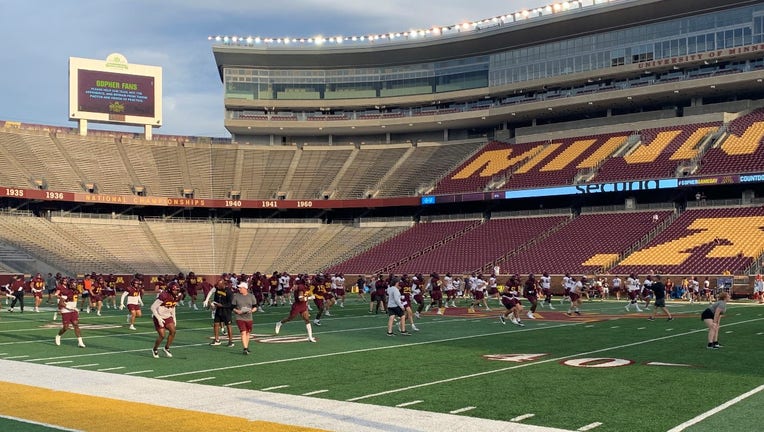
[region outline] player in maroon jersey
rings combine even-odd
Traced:
[[[139,279],[134,278],[131,282],[125,289],[122,294],[120,301],[120,310],[123,310],[125,306],[125,299],[127,299],[127,309],[128,307],[127,321],[130,325],[130,330],[136,330],[135,323],[136,317],[142,317],[141,306],[143,306],[142,295],[142,290],[140,287],[140,283]]]
[[[101,311],[103,304],[103,300],[105,284],[105,280],[101,277],[96,277],[93,281],[91,287],[90,304],[91,308],[95,309],[98,316],[101,316]]]
[[[374,290],[371,294],[370,307],[369,313],[373,313],[378,314],[381,305],[383,312],[386,312],[386,303],[385,298],[387,287],[387,283],[384,279],[381,274],[377,274],[376,279],[374,283]]]
[[[436,273],[430,273],[430,281],[427,287],[430,293],[431,300],[430,304],[426,306],[425,311],[426,313],[432,306],[437,305],[438,309],[437,314],[442,315],[443,313],[443,283],[438,274]]]
[[[531,307],[526,316],[531,319],[535,319],[534,314],[538,306],[538,295],[539,291],[535,277],[533,274],[529,274],[529,275],[524,284],[523,289],[523,296],[528,300],[531,305]]]
[[[10,285],[10,289],[13,296],[13,299],[9,308],[9,312],[13,312],[17,302],[21,303],[20,304],[20,309],[22,314],[24,311],[24,301],[25,283],[23,275],[17,275],[11,283]]]
[[[313,321],[314,325],[321,326],[320,320],[324,313],[326,304],[325,299],[328,294],[326,288],[323,277],[319,274],[314,276],[309,283],[309,289],[312,293],[314,304],[317,308],[317,313]]]
[[[57,294],[58,300],[58,309],[62,317],[62,328],[55,337],[55,343],[57,346],[61,344],[61,337],[68,329],[71,324],[73,328],[78,341],[78,347],[85,348],[81,333],[79,326],[79,314],[77,305],[77,301],[79,296],[79,292],[76,285],[76,280],[71,280],[68,286],[62,286]]]
[[[39,307],[42,302],[43,296],[45,289],[45,281],[42,276],[41,273],[37,273],[30,281],[30,289],[34,299],[34,311],[39,313]]]
[[[116,277],[112,274],[104,277],[105,285],[104,290],[104,294],[105,302],[108,307],[112,309],[116,309]]]
[[[192,308],[194,310],[199,310],[196,304],[198,293],[198,281],[197,277],[193,271],[188,273],[185,285],[185,291],[189,299],[189,308]]]
[[[316,342],[316,340],[313,336],[311,324],[307,306],[309,300],[312,300],[312,296],[309,294],[308,289],[303,279],[298,277],[294,282],[292,291],[293,295],[293,300],[289,316],[276,323],[275,328],[275,334],[278,335],[283,324],[284,324],[292,320],[299,315],[303,318],[306,328],[309,342]]]
[[[275,270],[270,277],[267,277],[267,289],[270,295],[270,299],[269,306],[277,306],[277,301],[279,289],[279,280],[280,274]]]
[[[523,310],[523,307],[518,296],[518,292],[514,289],[508,286],[507,286],[502,294],[501,301],[505,307],[506,311],[499,316],[499,319],[502,324],[505,324],[508,317],[510,322],[521,327],[524,326],[520,317]]]
[[[173,281],[168,284],[168,288],[157,296],[156,300],[151,306],[151,310],[155,329],[158,334],[152,349],[152,355],[155,359],[159,357],[159,346],[166,337],[165,345],[163,351],[167,357],[172,357],[170,350],[171,346],[176,334],[176,307],[179,303],[182,297],[180,286],[178,282]]]
[[[414,323],[413,319],[414,317],[413,311],[411,306],[413,294],[412,289],[413,283],[413,279],[409,279],[409,277],[405,274],[401,276],[399,284],[399,288],[401,295],[401,301],[406,319],[411,323],[412,330],[419,331],[419,330]]]

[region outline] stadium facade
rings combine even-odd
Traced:
[[[485,136],[506,140],[536,132],[537,125],[546,130],[570,128],[565,124],[586,119],[589,125],[634,121],[628,114],[651,112],[639,118],[694,115],[709,111],[705,105],[761,97],[761,65],[763,5],[761,1],[709,0],[630,0],[606,2],[566,2],[555,6],[552,14],[539,10],[496,17],[460,27],[456,25],[419,32],[368,35],[362,41],[355,37],[307,42],[286,38],[218,37],[213,51],[225,90],[225,125],[238,142],[279,145],[415,142],[422,140],[454,140]]]

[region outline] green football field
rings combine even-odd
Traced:
[[[255,333],[250,356],[243,356],[236,329],[233,347],[211,345],[211,319],[209,311],[178,308],[178,335],[172,348],[173,358],[153,358],[150,351],[155,335],[146,306],[134,332],[128,329],[123,312],[105,308],[101,315],[81,313],[81,323],[86,349],[77,348],[72,330],[65,334],[61,347],[52,342],[61,322],[53,320],[50,306],[35,314],[29,306],[24,313],[0,311],[0,359],[193,383],[206,386],[222,386],[310,396],[320,405],[322,399],[352,401],[573,430],[616,431],[688,431],[760,430],[764,400],[761,366],[764,338],[764,307],[749,303],[731,304],[722,322],[719,350],[706,349],[706,330],[698,315],[707,304],[668,303],[676,318],[668,322],[663,315],[649,322],[646,313],[626,313],[623,301],[584,302],[581,317],[566,317],[559,302],[555,301],[556,310],[538,309],[536,320],[524,319],[525,327],[499,323],[500,305],[493,300],[492,310],[469,314],[464,307],[446,309],[445,315],[425,314],[416,322],[420,330],[409,336],[386,336],[386,315],[369,313],[368,305],[352,299],[342,308],[337,306],[313,328],[318,343],[308,343],[302,320],[284,324],[279,336],[274,336],[274,323],[288,314],[288,306],[274,307],[255,315]],[[0,418],[0,429],[14,428],[15,420]]]

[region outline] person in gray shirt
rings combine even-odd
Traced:
[[[244,355],[248,355],[250,352],[248,348],[250,336],[253,328],[253,318],[252,313],[256,311],[258,303],[254,295],[249,290],[247,282],[239,282],[237,286],[239,291],[233,296],[232,301],[233,313],[234,313],[237,326],[240,332]]]
[[[389,317],[388,319],[387,336],[393,336],[393,325],[396,316],[400,319],[400,323],[399,330],[401,335],[410,335],[405,326],[405,320],[404,307],[401,299],[400,286],[400,279],[396,277],[390,280],[387,290],[387,309]]]

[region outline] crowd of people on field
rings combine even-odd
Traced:
[[[191,310],[209,309],[213,323],[213,346],[222,345],[221,336],[228,336],[228,347],[233,347],[232,322],[237,322],[244,354],[249,354],[249,336],[252,331],[253,313],[280,306],[290,306],[290,313],[274,326],[277,335],[283,325],[298,317],[303,320],[307,333],[307,341],[314,342],[313,326],[321,326],[322,317],[330,316],[333,306],[343,308],[349,293],[362,302],[368,302],[370,314],[384,313],[389,316],[387,335],[410,335],[407,327],[419,332],[416,322],[427,311],[442,316],[448,308],[463,307],[470,314],[479,309],[490,313],[489,300],[499,302],[501,311],[498,317],[501,322],[524,326],[524,319],[536,319],[537,308],[554,309],[552,279],[548,273],[510,276],[501,285],[498,273],[461,275],[429,273],[359,276],[355,283],[348,283],[343,274],[291,274],[276,271],[270,274],[257,272],[250,274],[223,273],[214,284],[192,272],[158,276],[152,282],[156,299],[149,309],[157,335],[151,355],[158,358],[160,345],[167,358],[172,356],[170,349],[175,336],[178,306],[186,306]],[[103,308],[127,310],[126,321],[131,331],[135,329],[136,320],[142,316],[143,298],[146,290],[144,274],[136,273],[127,284],[113,275],[87,274],[80,278],[48,274],[47,278],[38,273],[28,280],[18,274],[3,288],[11,313],[18,306],[23,314],[25,291],[34,296],[34,311],[39,313],[42,302],[55,304],[54,321],[61,315],[62,327],[54,342],[59,345],[63,334],[72,326],[78,339],[78,346],[84,347],[79,327],[79,312],[101,314]],[[560,305],[569,302],[568,316],[580,315],[583,300],[626,299],[625,310],[643,312],[655,301],[655,307],[673,319],[665,304],[666,297],[696,302],[705,301],[712,303],[719,300],[721,291],[712,289],[708,277],[701,283],[697,277],[684,278],[678,285],[653,273],[641,279],[632,273],[623,280],[618,276],[573,276],[566,273],[562,279]],[[759,275],[754,288],[760,302],[764,301],[764,281]],[[392,330],[397,323],[397,334]]]

